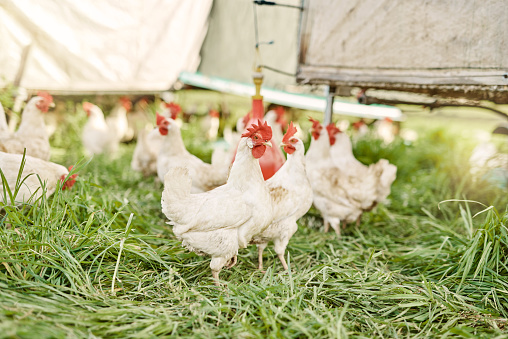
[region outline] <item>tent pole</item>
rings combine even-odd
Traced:
[[[23,48],[19,66],[13,84],[15,87],[19,87],[21,83],[23,75],[25,71],[26,65],[30,50],[31,50],[32,44],[28,44],[30,45],[27,45]]]
[[[323,125],[327,125],[332,122],[333,107],[335,92],[336,94],[336,87],[334,86],[329,86],[328,88],[328,92],[326,98],[326,105],[324,114]]]

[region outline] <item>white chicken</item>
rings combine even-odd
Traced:
[[[381,159],[376,163],[368,166],[363,164],[354,157],[351,140],[347,134],[342,132],[332,124],[326,127],[329,134],[330,146],[330,154],[333,164],[339,169],[347,175],[360,178],[365,183],[364,187],[370,183],[374,183],[375,191],[374,202],[372,206],[363,209],[369,210],[379,203],[384,202],[390,193],[392,184],[396,178],[397,167],[389,162],[385,159]],[[366,187],[366,192],[369,190]]]
[[[217,140],[220,124],[220,112],[214,109],[209,109],[208,114],[202,121],[201,125],[203,130],[206,131],[206,136],[208,140],[213,141]]]
[[[83,102],[83,108],[89,117],[82,131],[82,142],[88,155],[107,153],[110,154],[114,154],[117,152],[119,144],[119,140],[117,135],[110,132],[109,128],[105,120],[102,110],[97,106],[88,102]]]
[[[215,284],[219,286],[219,272],[230,261],[229,268],[235,264],[239,248],[245,248],[256,234],[261,234],[272,220],[272,204],[269,190],[263,178],[258,159],[263,156],[272,136],[271,128],[266,124],[253,125],[243,134],[239,144],[236,157],[226,184],[208,192],[197,194],[191,194],[192,180],[188,169],[180,167],[171,168],[164,177],[164,190],[162,196],[162,211],[169,220],[169,224],[173,226],[173,231],[177,238],[181,240],[184,247],[200,255],[207,255],[212,256],[210,266]]]
[[[3,187],[0,190],[0,202],[7,204],[33,203],[44,193],[40,182],[44,183],[45,191],[47,197],[54,193],[57,187],[58,182],[62,182],[62,189],[70,188],[74,185],[77,174],[69,176],[69,170],[64,166],[26,155],[25,161],[17,194],[15,195],[17,179],[20,168],[22,164],[23,154],[12,154],[0,152],[0,169],[5,177],[7,185],[15,201],[11,201],[10,195],[4,196],[4,190],[8,192],[0,175],[0,183]]]
[[[128,135],[128,126],[127,113],[132,107],[130,100],[126,97],[121,97],[118,102],[105,120],[108,127],[109,131],[113,138],[119,142],[128,141],[132,139],[132,136]]]
[[[13,153],[22,154],[26,147],[26,154],[32,156],[45,160],[49,160],[50,156],[50,145],[42,113],[46,113],[53,104],[53,100],[52,96],[45,92],[39,92],[37,96],[32,98],[25,107],[22,113],[20,126],[17,131],[13,134],[8,131],[0,132],[0,151],[8,153]]]
[[[397,128],[394,124],[392,119],[389,118],[385,118],[381,120],[377,120],[374,124],[374,134],[379,138],[384,141],[385,144],[389,144],[395,140],[395,136],[397,132]]]
[[[141,131],[145,131],[153,128],[153,124],[148,113],[148,100],[145,98],[140,98],[134,105],[133,111],[129,112],[127,115],[128,127],[127,132],[125,138],[127,140],[137,140],[138,135]]]
[[[159,127],[149,130],[151,131],[144,130],[140,131],[131,163],[131,167],[133,170],[141,172],[145,176],[157,175],[157,160],[161,147],[162,143],[165,138],[159,131]],[[181,110],[179,105],[172,103],[170,104],[165,104],[166,108],[163,112],[163,116],[169,117],[173,120],[177,120],[176,119]]]
[[[306,155],[307,174],[313,190],[314,196],[313,202],[315,207],[321,212],[324,220],[325,232],[327,232],[330,225],[340,237],[340,225],[341,221],[347,223],[355,221],[360,217],[364,208],[370,206],[375,198],[371,197],[370,202],[360,198],[368,198],[369,194],[373,196],[375,192],[374,186],[368,187],[368,191],[363,189],[360,182],[347,175],[334,166],[330,158],[330,143],[326,129],[317,121],[311,119],[313,125],[311,130],[312,140]]]
[[[204,192],[224,184],[227,179],[227,168],[220,167],[203,162],[202,160],[188,152],[183,142],[179,126],[173,119],[164,117],[157,114],[157,124],[160,133],[164,138],[157,159],[157,175],[162,182],[166,173],[173,167],[184,167],[189,170],[192,181],[192,193]]]
[[[300,218],[308,211],[312,204],[313,198],[312,188],[306,174],[305,163],[305,150],[303,142],[294,136],[297,130],[291,122],[287,131],[282,140],[282,145],[285,151],[288,155],[287,160],[281,168],[270,178],[266,182],[272,199],[273,213],[272,223],[261,233],[254,236],[252,240],[258,247],[258,269],[263,270],[263,252],[269,242],[273,240],[275,251],[285,270],[289,268],[284,257],[285,250],[291,238],[298,229],[297,220]]]
[[[272,129],[273,133],[273,140],[274,144],[279,145],[282,141],[283,136],[283,132],[282,125],[278,122],[279,117],[275,110],[270,110],[265,114],[264,119]]]
[[[238,119],[236,123],[236,132],[234,132],[229,128],[226,127],[224,130],[224,139],[227,143],[217,143],[214,145],[214,149],[212,153],[211,162],[214,166],[229,169],[232,163],[235,156],[236,149],[242,133],[245,129],[247,124],[250,119],[250,113],[249,113],[243,117]]]
[[[364,119],[363,118],[353,123],[352,126],[353,139],[356,141],[368,135],[370,130]]]

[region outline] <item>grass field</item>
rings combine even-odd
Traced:
[[[356,156],[367,164],[384,157],[398,166],[398,175],[388,202],[365,215],[359,227],[350,226],[339,240],[334,233],[324,233],[320,215],[313,209],[299,222],[300,228],[288,245],[287,259],[291,271],[285,273],[270,245],[265,252],[266,274],[257,270],[257,252],[254,246],[240,251],[237,266],[220,272],[225,286],[217,289],[210,277],[209,258],[197,256],[183,249],[165,222],[160,205],[162,185],[131,170],[130,163],[134,145],[122,145],[117,159],[97,155],[79,170],[80,176],[72,190],[60,192],[34,206],[26,205],[20,208],[5,206],[0,216],[0,338],[150,338],[159,336],[209,338],[386,338],[429,337],[508,338],[508,195],[505,189],[495,187],[482,180],[473,181],[469,173],[468,157],[474,146],[473,129],[489,130],[491,122],[471,124],[459,119],[450,131],[440,126],[451,125],[445,120],[427,122],[419,116],[406,122],[412,128],[422,126],[419,140],[409,145],[398,139],[386,147],[377,140],[362,140],[355,147]],[[70,115],[52,140],[54,147],[52,160],[68,166],[83,159],[79,136],[85,114]],[[196,124],[183,130],[185,142],[191,152],[209,160],[211,148],[200,136]],[[183,94],[176,98],[184,103],[191,100]],[[301,113],[302,125],[306,129],[306,113]],[[237,113],[235,104],[229,103],[231,111]],[[445,201],[453,199],[476,201],[472,202]]]

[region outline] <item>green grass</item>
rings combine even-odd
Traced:
[[[365,215],[359,227],[349,226],[340,240],[332,233],[324,234],[320,215],[313,209],[301,220],[299,229],[288,245],[287,258],[291,270],[285,274],[272,248],[265,250],[266,273],[257,272],[257,250],[252,246],[240,252],[238,265],[220,274],[226,286],[217,289],[212,283],[208,258],[197,256],[183,249],[166,224],[160,205],[162,185],[129,169],[134,145],[122,145],[119,156],[112,160],[104,156],[96,156],[83,168],[73,189],[55,193],[50,199],[41,198],[36,207],[27,205],[21,208],[6,207],[0,216],[0,338],[74,338],[115,337],[150,338],[158,336],[213,338],[301,338],[305,337],[374,338],[441,337],[508,338],[508,275],[507,192],[481,181],[472,182],[466,158],[474,145],[465,137],[432,127],[411,145],[398,140],[386,147],[376,140],[361,141],[356,145],[355,154],[366,164],[385,157],[398,166],[398,176],[388,203]],[[53,160],[66,165],[76,164],[83,157],[78,134],[84,119],[78,114],[67,116],[67,122],[52,140],[54,147]],[[211,151],[194,124],[182,132],[189,149],[208,160]],[[441,202],[450,199],[479,201],[484,205],[465,201]]]

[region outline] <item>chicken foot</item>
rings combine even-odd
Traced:
[[[257,245],[258,249],[258,268],[261,272],[265,273],[267,271],[263,271],[263,252],[267,245],[268,244],[259,244]]]
[[[327,219],[325,217],[324,222],[324,231],[326,234],[329,230],[330,225]]]
[[[211,261],[210,262],[210,267],[212,271],[212,275],[214,282],[215,286],[222,286],[219,282],[219,274],[222,269],[228,261],[232,260],[233,258],[216,257],[212,257]]]

